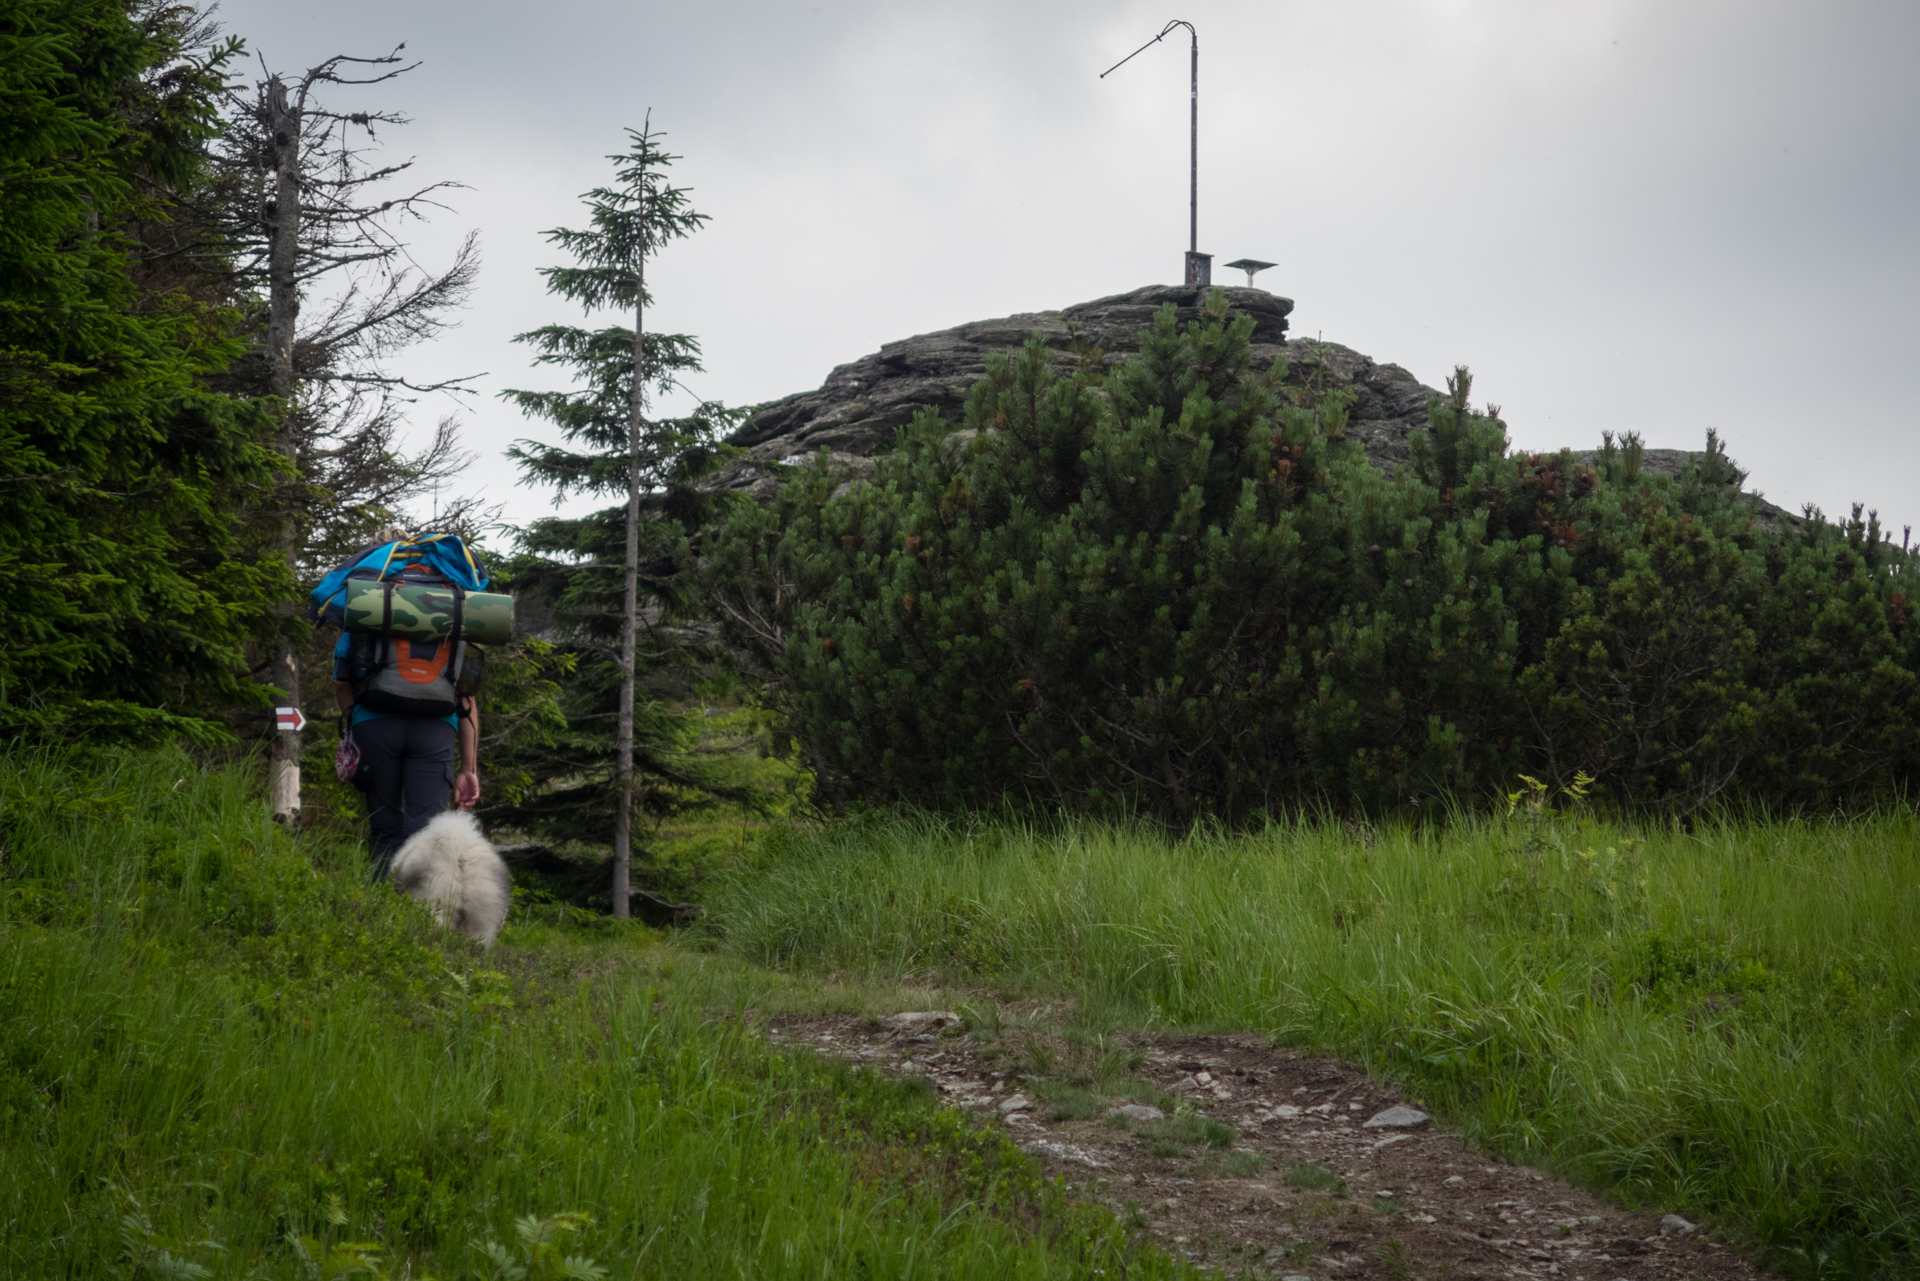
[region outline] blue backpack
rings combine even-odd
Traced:
[[[411,541],[396,541],[377,544],[357,553],[324,577],[311,592],[307,616],[311,621],[339,626],[344,622],[343,602],[347,581],[380,581],[388,578],[434,575],[466,591],[486,591],[490,580],[483,562],[456,534],[438,534]]]

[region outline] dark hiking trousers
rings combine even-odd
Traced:
[[[352,732],[360,751],[360,764],[352,782],[367,796],[369,807],[369,839],[374,880],[384,882],[398,847],[448,807],[455,776],[456,729],[440,719],[384,716],[353,725]]]

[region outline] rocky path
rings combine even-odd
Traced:
[[[768,1024],[769,1038],[928,1081],[944,1101],[989,1118],[1085,1198],[1100,1201],[1174,1251],[1237,1276],[1260,1278],[1552,1278],[1558,1281],[1728,1281],[1764,1275],[1706,1230],[1678,1217],[1627,1213],[1549,1175],[1485,1158],[1349,1063],[1282,1050],[1251,1037],[1069,1039],[1034,1017],[1026,1025],[964,1031],[956,1015],[929,1011],[876,1020],[855,1016],[774,1018]]]

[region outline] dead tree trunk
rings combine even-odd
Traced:
[[[402,65],[401,46],[381,58],[337,55],[288,78],[269,73],[246,113],[225,138],[217,161],[231,181],[213,214],[230,232],[235,287],[265,296],[267,317],[260,377],[247,390],[272,398],[277,407],[275,446],[288,462],[287,474],[266,501],[275,543],[296,581],[309,566],[316,523],[365,525],[393,510],[390,488],[446,474],[452,435],[444,430],[416,466],[393,447],[395,412],[389,390],[456,390],[464,380],[417,386],[378,367],[380,355],[438,332],[440,311],[463,301],[475,269],[471,239],[446,274],[413,281],[390,221],[416,215],[443,182],[383,201],[370,186],[403,173],[413,162],[370,166],[348,136],[352,129],[373,140],[376,126],[405,123],[393,111],[334,112],[314,94],[317,87],[383,84],[420,64]],[[281,704],[302,705],[301,638],[292,620],[300,604],[284,601],[267,647],[265,679]],[[300,814],[302,734],[276,727],[271,740],[269,796],[274,816],[292,824]],[[302,289],[318,297],[320,322],[302,331]],[[360,397],[372,388],[371,408]]]
[[[268,135],[274,160],[273,208],[269,218],[269,319],[267,339],[268,393],[279,400],[281,423],[275,443],[297,473],[297,434],[293,419],[295,386],[293,350],[299,309],[298,270],[301,205],[301,112],[289,103],[285,83],[273,76],[267,93]],[[297,823],[301,802],[301,733],[294,730],[275,730],[270,759],[269,794],[274,816],[291,825]],[[301,705],[299,658],[291,639],[282,632],[275,634],[267,678],[294,708]],[[283,505],[280,544],[290,568],[296,568],[300,539],[298,504],[292,501]],[[280,612],[291,616],[295,603],[285,602]]]

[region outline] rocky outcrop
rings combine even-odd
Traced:
[[[719,479],[719,487],[759,492],[775,485],[773,464],[799,461],[826,448],[835,462],[857,476],[872,466],[864,460],[891,447],[898,429],[926,407],[958,422],[968,390],[984,375],[988,357],[1015,349],[1037,334],[1048,344],[1054,365],[1064,374],[1086,359],[1123,360],[1138,352],[1141,335],[1161,307],[1172,302],[1183,325],[1199,316],[1203,290],[1182,287],[1152,286],[1068,308],[977,322],[888,344],[872,355],[834,369],[820,389],[783,398],[760,407],[730,441],[747,449],[750,461],[730,467]],[[1408,433],[1425,424],[1427,400],[1434,392],[1398,366],[1384,365],[1339,344],[1287,339],[1292,301],[1255,288],[1225,288],[1231,306],[1254,318],[1253,357],[1256,368],[1265,369],[1283,355],[1288,361],[1290,383],[1355,389],[1348,432],[1363,442],[1374,461],[1388,469],[1406,458]]]
[[[833,464],[856,478],[871,472],[873,456],[892,447],[898,429],[923,409],[932,408],[951,421],[960,421],[967,392],[984,374],[989,356],[1014,350],[1037,334],[1048,345],[1053,365],[1064,374],[1090,358],[1118,362],[1138,353],[1141,337],[1161,307],[1173,303],[1182,326],[1198,317],[1205,290],[1185,287],[1151,286],[1062,309],[976,322],[887,344],[875,353],[834,369],[819,390],[796,394],[761,406],[730,440],[749,455],[713,477],[708,486],[769,497],[778,486],[780,465],[801,462],[826,448]],[[1383,364],[1340,344],[1286,337],[1293,301],[1253,288],[1222,288],[1232,308],[1255,318],[1252,352],[1255,369],[1265,370],[1284,356],[1288,383],[1321,391],[1350,387],[1354,394],[1346,433],[1362,443],[1373,463],[1389,473],[1410,457],[1410,433],[1426,426],[1429,398],[1439,394],[1397,365]],[[1650,473],[1677,473],[1691,455],[1683,450],[1646,450],[1643,467]],[[1794,517],[1762,502],[1763,521]]]

